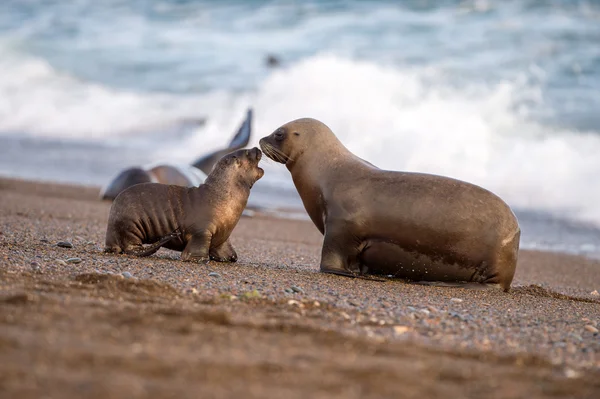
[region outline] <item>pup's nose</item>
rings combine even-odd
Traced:
[[[259,160],[261,159],[262,153],[257,147],[254,147],[251,151],[256,159]]]

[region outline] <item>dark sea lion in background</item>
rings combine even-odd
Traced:
[[[194,167],[201,170],[208,175],[217,161],[225,155],[231,152],[242,148],[246,146],[250,140],[253,115],[253,111],[250,107],[247,111],[246,118],[229,144],[227,148],[213,152],[213,153],[201,157],[191,164]]]
[[[250,139],[252,127],[253,112],[251,108],[247,110],[246,117],[233,138],[227,148],[216,151],[200,158],[191,165],[181,165],[166,163],[153,164],[142,167],[134,167],[123,170],[103,188],[100,194],[100,198],[104,200],[114,200],[121,191],[136,184],[151,182],[178,185],[185,187],[194,187],[203,183],[217,161],[225,155],[246,146]]]
[[[185,261],[207,261],[211,259],[222,262],[236,262],[237,255],[228,238],[238,222],[245,207],[253,184],[263,176],[264,172],[258,165],[262,155],[258,147],[250,150],[239,150],[222,157],[208,176],[204,184],[192,188],[154,183],[138,184],[127,189],[117,196],[111,207],[105,241],[105,252],[120,253],[141,256],[150,256],[163,247],[182,252],[181,259]]]
[[[186,187],[193,187],[202,184],[207,176],[201,171],[189,165],[163,164],[157,164],[156,166],[148,165],[145,168],[137,167],[128,168],[122,171],[106,186],[102,190],[100,196],[102,200],[114,200],[120,192],[133,185],[150,182],[155,183],[171,184]]]
[[[268,157],[287,166],[309,216],[324,237],[320,267],[321,272],[352,276],[365,273],[394,276],[414,281],[467,282],[499,285],[506,292],[510,287],[516,268],[520,236],[519,224],[510,207],[496,195],[478,186],[450,178],[435,175],[381,170],[351,153],[325,124],[313,119],[299,119],[282,126],[260,141],[261,148]]]

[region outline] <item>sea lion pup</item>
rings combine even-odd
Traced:
[[[494,194],[478,186],[450,178],[435,175],[381,170],[351,153],[326,125],[316,120],[307,118],[289,122],[260,140],[261,149],[270,158],[287,166],[310,219],[324,236],[320,267],[321,272],[351,276],[361,273],[390,275],[414,281],[465,282],[495,284],[507,291],[514,276],[519,248],[520,230],[516,217],[507,204]]]
[[[103,200],[114,200],[118,194],[127,188],[139,183],[150,182],[179,185],[186,187],[195,187],[202,184],[218,160],[225,155],[246,146],[250,139],[253,115],[253,111],[250,107],[246,112],[246,117],[233,138],[226,148],[217,150],[199,158],[191,165],[181,165],[170,163],[163,163],[146,165],[142,167],[133,167],[123,170],[106,185],[101,189],[100,198]]]
[[[239,150],[223,157],[216,165],[203,184],[198,187],[192,188],[154,183],[138,184],[127,189],[117,196],[111,207],[105,241],[105,252],[122,253],[140,256],[151,256],[161,247],[183,252],[180,257],[184,261],[207,261],[211,259],[222,262],[236,262],[237,255],[228,237],[238,222],[247,202],[252,185],[263,176],[264,172],[258,165],[262,155],[258,147],[250,150]],[[144,248],[143,244],[150,244]]]

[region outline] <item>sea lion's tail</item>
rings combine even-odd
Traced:
[[[175,238],[179,237],[181,234],[178,229],[173,232],[163,237],[158,241],[145,247],[140,246],[140,247],[133,249],[124,250],[123,253],[140,257],[145,257],[150,256],[157,252],[161,247]]]

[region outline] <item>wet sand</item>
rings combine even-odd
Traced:
[[[512,291],[480,290],[415,285],[396,280],[377,281],[319,274],[318,263],[322,237],[311,223],[260,216],[242,218],[231,239],[240,257],[236,264],[211,263],[207,265],[182,263],[178,253],[162,249],[156,255],[142,259],[101,253],[110,204],[97,201],[98,189],[0,179],[0,397],[121,398],[162,397],[326,398],[391,397],[424,398],[485,397],[489,398],[600,397],[600,297],[592,293],[600,288],[600,262],[574,256],[522,250]],[[56,247],[58,241],[71,241],[73,248]],[[69,258],[81,258],[81,263],[66,263]]]

